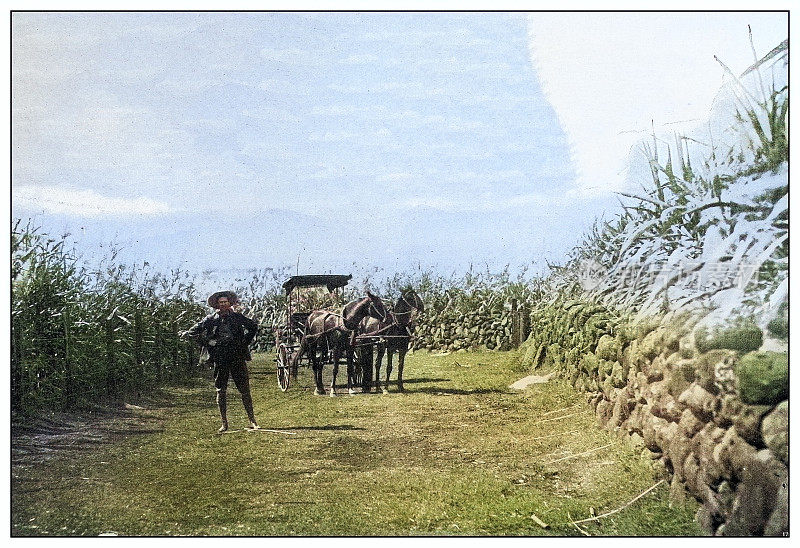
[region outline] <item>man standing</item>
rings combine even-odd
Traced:
[[[226,391],[229,377],[233,378],[236,387],[240,394],[250,422],[250,428],[255,429],[259,428],[255,418],[249,384],[249,376],[246,362],[250,359],[249,345],[255,337],[258,326],[254,321],[233,310],[232,305],[239,303],[235,293],[231,291],[214,292],[208,299],[207,304],[216,310],[183,334],[197,341],[208,353],[213,366],[216,394],[222,425],[218,431],[223,434],[228,428]]]

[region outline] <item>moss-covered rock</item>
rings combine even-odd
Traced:
[[[681,338],[679,342],[679,348],[678,353],[681,358],[685,359],[689,359],[695,357],[696,353],[694,342],[694,337],[692,333]]]
[[[685,334],[686,329],[679,323],[666,325],[663,337],[663,346],[669,354],[679,351],[680,347],[680,340]]]
[[[691,438],[701,430],[704,425],[689,408],[682,410],[681,416],[679,420],[679,424],[681,431],[686,437]],[[685,454],[683,456],[685,459]]]
[[[581,351],[577,348],[572,348],[567,351],[564,357],[564,363],[565,367],[577,367],[580,361],[581,357]]]
[[[620,388],[626,385],[627,381],[627,370],[619,361],[615,361],[612,366],[611,377],[613,383],[615,387]]]
[[[753,404],[774,405],[787,398],[789,393],[788,370],[788,354],[775,352],[751,352],[740,359],[736,367],[735,372],[738,379],[738,386],[739,394],[743,402]]]
[[[621,354],[621,363],[625,366],[630,368],[631,366],[635,364],[635,357],[638,352],[638,341],[634,340],[631,343],[625,346]]]
[[[753,446],[760,447],[764,446],[761,430],[762,424],[762,420],[765,414],[772,410],[772,406],[764,405],[750,405],[742,403],[733,419],[733,424],[736,431],[739,436]]]
[[[638,338],[640,340],[644,339],[649,333],[658,328],[661,322],[659,318],[654,317],[650,317],[639,320],[633,329],[636,335],[635,338]]]
[[[615,387],[612,381],[611,377],[606,377],[602,382],[600,386],[605,398],[613,402],[613,395]]]
[[[788,318],[780,317],[775,318],[768,323],[767,328],[769,334],[776,338],[783,340],[788,340]]]
[[[767,330],[770,335],[781,340],[788,340],[788,302],[784,301],[780,307],[777,316],[767,324]]]
[[[717,378],[717,369],[732,368],[735,361],[736,354],[733,350],[713,350],[701,355],[694,360],[695,369],[697,374],[697,381],[704,389],[714,393],[718,391],[715,385]]]
[[[699,419],[705,422],[712,418],[715,407],[715,399],[712,393],[705,390],[698,384],[692,383],[678,398],[679,403],[686,406],[692,410]]]
[[[618,354],[620,351],[620,345],[617,339],[609,335],[603,335],[597,343],[597,346],[595,352],[598,358],[610,361],[616,361],[618,358]]]
[[[665,360],[661,356],[657,356],[651,361],[645,361],[642,365],[642,372],[646,375],[648,382],[654,382],[662,380],[664,378],[665,364]]]
[[[647,333],[641,341],[639,345],[639,354],[646,360],[651,360],[655,358],[662,349],[663,336],[664,332],[662,329],[655,329]]]
[[[522,365],[527,368],[536,368],[535,359],[539,350],[544,347],[530,344],[525,348],[525,352],[522,359]]]
[[[789,417],[788,401],[783,401],[770,413],[764,418],[761,426],[763,439],[766,445],[781,462],[788,465],[788,443],[789,431],[788,427]]]
[[[696,378],[696,371],[693,360],[682,360],[674,364],[672,370],[672,374],[668,377],[667,382],[668,391],[672,396],[676,398],[689,387],[689,386]]]
[[[744,321],[735,325],[724,328],[717,328],[711,334],[704,328],[699,328],[695,335],[695,343],[699,351],[703,353],[717,349],[728,349],[743,353],[754,351],[760,348],[763,342],[763,332],[753,321]]]
[[[585,373],[589,375],[594,375],[598,373],[599,367],[599,360],[596,356],[596,354],[588,353],[583,355],[580,362],[580,370]]]
[[[675,367],[677,363],[683,359],[680,354],[676,352],[669,355],[666,359],[664,364],[667,370],[672,371]]]
[[[611,376],[615,362],[603,359],[600,359],[598,365],[598,374],[601,379],[605,379]]]
[[[558,343],[553,343],[548,346],[546,350],[546,355],[544,361],[545,365],[551,366],[557,369],[561,368],[563,363],[562,348]]]

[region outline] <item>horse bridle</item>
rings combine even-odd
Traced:
[[[391,312],[394,318],[394,324],[400,325],[396,318],[397,316],[402,315],[412,314],[416,311],[420,311],[418,307],[410,303],[406,298],[404,294],[401,294],[400,301],[404,302],[411,308],[405,312]],[[406,325],[406,326],[412,323],[413,317]]]
[[[370,305],[371,310],[377,314],[379,312],[376,307],[374,301],[373,302],[371,298],[369,307]],[[384,312],[379,319],[382,321],[384,321],[387,319],[388,313]]]

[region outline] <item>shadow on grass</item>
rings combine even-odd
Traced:
[[[250,378],[265,377],[276,377],[276,368],[265,370],[257,370],[255,371],[251,370],[248,372]]]
[[[452,379],[438,378],[416,378],[412,379],[404,379],[403,382],[405,384],[417,384],[423,383],[446,382],[450,382]],[[392,371],[396,373],[396,369]]]
[[[405,390],[405,393],[423,393],[433,395],[463,395],[486,394],[505,394],[510,392],[500,389],[481,388],[469,390],[434,387],[426,387],[413,390]],[[405,384],[408,381],[404,381]]]
[[[293,426],[281,427],[280,430],[313,430],[332,431],[343,430],[348,431],[361,430],[365,430],[365,428],[359,427],[352,425],[325,425],[323,426]]]

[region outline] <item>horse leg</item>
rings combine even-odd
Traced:
[[[374,353],[372,345],[366,345],[361,347],[360,351],[358,354],[358,364],[360,368],[362,376],[361,389],[362,387],[362,393],[367,393],[371,392],[372,386],[372,377],[373,373],[372,366],[372,362]]]
[[[310,344],[308,352],[309,352],[308,356],[312,363],[312,367],[315,385],[315,395],[323,395],[326,393],[322,383],[322,365],[318,359],[316,348],[316,344]]]
[[[353,387],[352,379],[354,374],[354,350],[351,345],[346,351],[347,377],[347,382],[348,394],[353,395],[356,393]]]
[[[375,383],[376,391],[380,386],[380,375],[381,363],[384,355],[385,349],[384,344],[378,344],[377,355],[375,362]]]
[[[314,395],[325,395],[325,390],[322,383],[322,366],[315,357],[312,360],[312,366],[314,375],[315,387]]]
[[[407,346],[401,346],[398,351],[398,372],[397,383],[398,391],[404,392],[403,379],[404,359],[408,350]]]
[[[332,350],[333,364],[333,371],[331,384],[330,391],[331,398],[336,396],[335,390],[336,386],[336,379],[338,372],[340,355],[340,351],[337,347]]]
[[[389,386],[390,378],[392,370],[392,355],[394,350],[387,344],[386,353],[387,360],[386,371],[386,378],[385,385],[383,389],[383,393],[389,393]]]
[[[366,346],[362,346],[358,355],[359,357],[359,363],[362,373],[362,393],[367,393],[372,391],[372,362],[374,353],[372,344]]]

